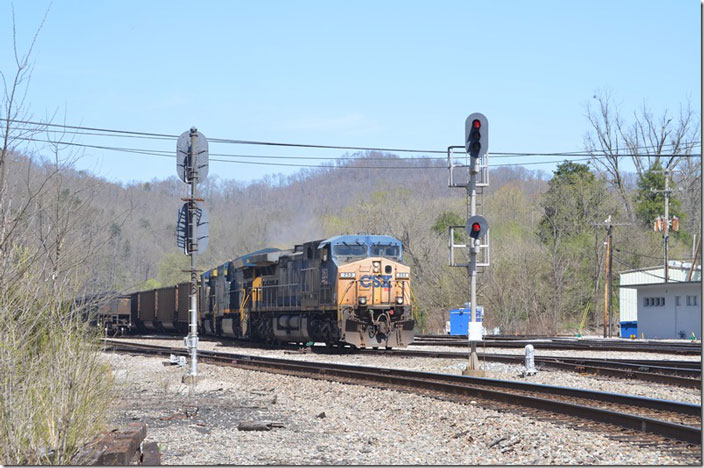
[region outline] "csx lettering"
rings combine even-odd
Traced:
[[[380,275],[376,276],[370,275],[365,275],[360,278],[360,286],[365,287],[369,287],[373,285],[373,287],[381,287],[386,288],[390,287],[390,281],[393,275]]]

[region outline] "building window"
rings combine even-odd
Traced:
[[[689,306],[697,306],[697,297],[696,295],[690,296],[688,295],[686,298],[686,305]]]
[[[665,297],[645,297],[644,300],[644,307],[664,307],[666,304]]]
[[[680,296],[675,296],[675,304],[676,306],[680,306],[681,305],[680,302]]]

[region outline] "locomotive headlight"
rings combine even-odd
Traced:
[[[360,305],[366,305],[366,297],[363,296],[358,298],[358,301]]]
[[[374,261],[373,264],[373,272],[375,273],[379,273],[381,268],[380,262],[378,261]]]
[[[398,304],[402,304],[403,302],[403,297],[400,296],[396,298],[396,303]]]
[[[407,272],[397,272],[396,274],[396,278],[399,279],[408,279],[409,277],[409,273]]]
[[[354,272],[340,272],[340,276],[338,276],[342,279],[353,279],[356,277],[356,273]]]

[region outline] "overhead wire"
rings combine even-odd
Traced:
[[[643,269],[635,266],[629,262],[624,261],[615,256],[612,256],[612,258],[621,264],[632,269],[639,270]],[[653,273],[646,271],[641,271],[646,275],[656,278],[665,280],[664,276],[657,275]],[[643,268],[647,268],[649,267],[645,267]]]
[[[321,157],[299,156],[252,155],[217,153],[211,153],[212,156],[231,158],[272,159],[303,160],[302,159],[333,161],[338,162],[370,161],[399,162],[405,160],[443,160],[446,158],[379,158]],[[283,163],[272,163],[211,158],[210,161],[241,164],[307,168],[325,168],[336,167],[348,169],[446,169],[446,166],[384,166],[332,165],[326,164],[322,165]],[[163,157],[176,157],[172,151],[117,147],[101,145],[93,145],[25,137],[18,137],[19,140],[97,149]],[[532,165],[551,164],[553,161],[526,161],[524,162],[493,164],[492,167],[506,167]],[[572,159],[573,162],[589,161],[595,158],[591,157]]]
[[[621,253],[642,257],[653,259],[659,259],[659,260],[663,259],[663,255],[657,256],[655,256],[633,252],[621,249],[614,247],[614,250]]]
[[[648,276],[662,280],[665,280],[665,277],[648,271],[647,272],[646,268],[660,268],[660,264],[653,267],[637,267],[631,263],[626,261],[622,260],[615,256],[611,257],[619,263],[634,270],[638,270],[642,273]],[[670,276],[670,282],[680,282],[682,281],[674,280]],[[658,257],[658,259],[662,259],[662,257]]]
[[[618,252],[630,255],[638,256],[653,259],[663,259],[663,256],[655,256],[633,252],[628,251],[614,247],[614,250]]]
[[[327,168],[334,167],[350,169],[447,169],[447,165],[427,166],[385,166],[329,165],[280,163],[271,163],[252,161],[243,161],[239,160],[210,158],[210,161],[257,165],[280,166],[308,168]],[[175,152],[171,151],[106,146],[102,145],[93,145],[70,142],[64,142],[28,137],[18,137],[19,140],[67,146],[105,150],[162,157],[176,158]],[[333,158],[298,156],[248,155],[217,153],[210,153],[211,156],[233,158],[281,159],[297,160],[306,159],[316,159],[347,163],[372,161],[399,162],[409,159],[417,160],[421,158]],[[530,165],[551,164],[553,161],[527,161],[529,162],[495,164],[491,167],[501,167]],[[588,161],[593,158],[583,158],[573,159],[570,161]]]
[[[388,152],[435,154],[447,154],[447,150],[372,147],[366,146],[350,146],[292,143],[216,138],[209,138],[209,142],[263,146],[290,147],[317,149],[327,149]],[[10,122],[26,125],[32,125],[49,128],[60,128],[64,130],[55,132],[82,134],[78,130],[90,132],[85,134],[93,136],[115,136],[160,139],[176,139],[179,135],[145,132],[141,132],[61,124],[13,119],[9,119]],[[609,155],[598,155],[593,151],[581,150],[583,151],[551,152],[491,152],[492,157],[540,156],[557,157],[588,155],[592,157],[605,157]],[[661,146],[645,146],[641,148],[661,148],[667,146],[701,146],[701,141],[674,143],[665,144]],[[659,155],[622,153],[617,156],[653,157]],[[701,154],[662,154],[659,156],[667,156],[686,157],[701,156]],[[0,121],[8,121],[8,119],[0,118]],[[103,132],[103,134],[94,132]]]

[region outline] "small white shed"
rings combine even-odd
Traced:
[[[691,265],[674,262],[669,262],[669,283],[664,283],[664,267],[659,267],[621,272],[620,281],[620,320],[622,337],[627,337],[631,334],[648,338],[688,338],[693,334],[701,340],[702,296],[701,269],[699,265],[689,281],[689,272]]]

